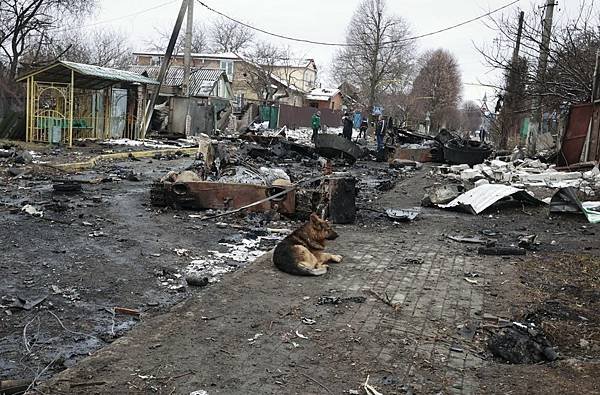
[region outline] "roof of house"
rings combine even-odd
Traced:
[[[37,80],[46,82],[67,83],[71,83],[71,72],[75,72],[75,87],[85,89],[102,89],[119,82],[153,85],[159,85],[156,80],[131,71],[127,71],[86,64],[64,61],[57,61],[51,65],[28,72],[18,77],[16,81],[22,81],[31,76],[35,76]]]
[[[216,83],[221,77],[228,81],[227,75],[225,71],[220,69],[202,69],[192,68],[190,76],[190,83],[189,90],[191,96],[206,96],[210,95]],[[179,66],[170,66],[165,77],[163,84],[167,86],[172,86],[179,87],[183,84],[184,72],[184,68]],[[146,66],[134,65],[129,67],[129,70],[140,74],[145,73],[152,78],[157,78],[160,70],[160,66]]]
[[[328,101],[336,95],[341,93],[339,89],[321,88],[315,88],[309,92],[306,96],[306,100],[321,101]]]
[[[235,53],[229,52],[224,53],[191,53],[191,57],[194,58],[220,59],[235,60],[239,60],[239,57]],[[162,52],[134,52],[133,55],[140,55],[153,56],[164,57],[166,53]],[[171,55],[173,56],[181,57],[185,54],[181,53],[176,54]]]
[[[312,66],[316,71],[316,65],[314,59],[308,58],[292,58],[288,59],[275,60],[272,66],[279,67],[308,68]],[[191,53],[191,58],[208,59],[219,59],[239,61],[245,61],[244,57],[232,52],[227,52],[225,53]],[[134,52],[133,55],[144,55],[149,56],[164,57],[164,52]],[[171,55],[178,57],[183,57],[184,53],[180,53]]]

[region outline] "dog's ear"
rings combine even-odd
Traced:
[[[316,213],[312,213],[310,216],[310,219],[311,223],[316,224],[320,223],[321,219],[320,218]]]

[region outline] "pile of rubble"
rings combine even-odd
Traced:
[[[573,187],[591,196],[595,195],[600,189],[600,171],[597,166],[591,170],[583,172],[578,171],[572,172],[558,171],[555,165],[549,165],[538,160],[528,159],[507,162],[495,159],[471,167],[465,164],[452,166],[446,165],[439,166],[434,169],[434,173],[443,175],[448,178],[463,182],[467,181],[472,182],[477,186],[489,183],[499,183],[508,184],[517,188],[532,187],[565,188]]]

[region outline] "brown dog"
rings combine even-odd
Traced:
[[[334,262],[338,263],[342,261],[342,256],[323,252],[325,240],[335,240],[339,235],[334,231],[329,223],[313,213],[311,214],[309,222],[289,235],[276,246],[273,256],[273,263],[279,269],[285,272],[296,275],[311,275],[316,276],[325,274],[327,271],[327,262]]]

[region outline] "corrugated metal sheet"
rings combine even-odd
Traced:
[[[151,85],[158,85],[158,81],[133,72],[109,68],[86,64],[77,63],[65,61],[59,61],[58,63],[62,64],[80,74],[105,79],[116,81],[130,82],[134,82]]]
[[[228,81],[225,71],[220,69],[192,69],[190,77],[190,94],[193,96],[206,96],[210,95],[215,85],[221,77]],[[163,84],[167,86],[179,87],[183,84],[184,68],[182,67],[171,66],[168,70]],[[146,72],[149,77],[154,78],[158,78],[160,66],[145,66],[135,65],[128,67],[130,71],[141,74]]]
[[[102,81],[121,82],[136,83],[152,85],[158,85],[158,81],[141,75],[134,72],[109,68],[86,64],[77,63],[65,61],[58,61],[49,66],[29,72],[17,78],[17,81],[22,81],[32,75],[40,76],[36,79],[48,82],[62,82],[66,83],[70,82],[70,71],[73,70],[80,78],[84,76],[83,82],[90,85],[94,85],[92,81]],[[104,84],[98,84],[99,87]]]
[[[443,205],[439,205],[440,208],[462,208],[476,215],[482,212],[497,202],[510,196],[517,200],[538,205],[545,203],[532,196],[524,190],[500,184],[487,184],[475,188],[461,195],[450,203]]]

